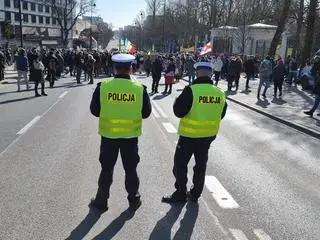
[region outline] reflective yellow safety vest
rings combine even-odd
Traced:
[[[100,106],[99,129],[99,134],[104,137],[111,138],[133,138],[141,135],[142,121],[143,90],[143,86],[141,84],[132,82],[130,79],[115,79],[107,81],[102,81],[100,88]]]
[[[222,90],[211,84],[196,84],[191,86],[193,96],[193,100],[192,107],[189,113],[183,118],[180,121],[178,133],[181,136],[192,138],[199,138],[210,137],[215,136],[218,132],[220,126],[221,118],[225,103],[225,94]]]

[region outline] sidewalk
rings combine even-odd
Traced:
[[[245,92],[245,78],[241,77],[238,92],[233,91],[228,94],[229,101],[232,101],[280,122],[312,136],[320,139],[320,117],[316,116],[316,113],[320,113],[319,109],[312,118],[304,114],[303,111],[310,110],[314,102],[314,95],[307,91],[302,91],[301,86],[295,87],[289,87],[284,84],[283,94],[282,98],[273,98],[274,90],[273,86],[269,88],[266,95],[268,98],[259,100],[257,98],[257,91],[259,79],[251,80],[250,83],[250,90]],[[219,87],[227,91],[227,83],[224,79],[219,82]]]

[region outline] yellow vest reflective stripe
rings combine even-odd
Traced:
[[[225,96],[224,92],[215,86],[211,84],[196,84],[191,86],[193,96],[193,100],[192,107],[189,113],[183,118],[180,121],[178,133],[179,135],[192,138],[199,138],[215,136],[218,132],[220,126],[221,116],[225,103]]]
[[[99,135],[110,138],[131,138],[141,136],[142,120],[143,87],[141,84],[135,83],[128,79],[115,79],[107,81],[102,81],[100,88],[100,104],[99,131]]]

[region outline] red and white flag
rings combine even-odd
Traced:
[[[211,42],[208,42],[208,43],[204,45],[204,46],[201,50],[200,55],[201,55],[208,54],[206,53],[212,52],[212,46]]]

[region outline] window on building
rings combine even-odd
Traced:
[[[11,5],[10,0],[5,0],[4,5],[5,7],[9,7],[10,9]]]
[[[56,21],[57,22],[55,17],[53,17],[52,20],[52,25],[56,25]]]
[[[19,8],[20,0],[14,0],[14,8]]]
[[[38,4],[38,12],[43,12],[43,5],[42,4]]]
[[[15,20],[16,22],[20,21],[20,17],[19,13],[15,13]]]
[[[43,24],[43,16],[39,16],[39,24]]]
[[[35,3],[31,3],[31,11],[36,11],[36,7]]]
[[[23,21],[27,23],[29,22],[29,15],[27,14],[23,14]]]
[[[23,4],[23,8],[24,10],[28,10],[28,2],[25,2],[24,0]]]
[[[5,12],[5,20],[7,21],[11,21],[11,12]]]
[[[48,13],[50,12],[50,10],[49,6],[45,6],[45,12]]]
[[[31,21],[32,23],[36,23],[36,15],[31,15]]]
[[[46,24],[50,24],[50,17],[46,17]]]

